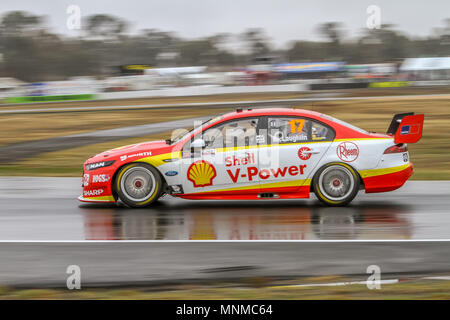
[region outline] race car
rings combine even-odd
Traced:
[[[342,206],[351,202],[360,190],[370,193],[391,191],[401,187],[413,173],[413,166],[410,160],[407,144],[418,142],[422,135],[424,115],[415,115],[411,113],[398,114],[394,116],[386,134],[371,133],[340,120],[318,112],[291,108],[241,109],[216,117],[172,139],[135,144],[103,152],[87,160],[84,164],[81,201],[90,202],[121,202],[131,207],[145,207],[152,204],[165,194],[186,199],[205,200],[217,199],[242,200],[291,199],[309,198],[312,191],[323,204],[330,206]]]

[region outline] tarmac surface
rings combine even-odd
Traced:
[[[450,213],[450,181],[409,181],[402,189],[390,193],[366,195],[361,192],[350,206],[342,208],[329,208],[321,206],[316,199],[293,201],[270,200],[248,201],[194,201],[174,199],[167,196],[154,207],[145,209],[131,209],[123,206],[82,204],[76,200],[81,188],[81,178],[56,178],[4,177],[0,180],[0,285],[30,287],[65,287],[68,275],[66,271],[69,265],[78,265],[81,270],[82,287],[132,286],[218,280],[229,280],[256,277],[283,278],[328,275],[355,275],[367,278],[366,269],[371,265],[380,266],[383,277],[421,275],[450,275],[450,240]]]
[[[6,286],[41,287],[65,287],[68,278],[67,267],[75,265],[80,268],[81,287],[138,286],[176,284],[207,281],[244,281],[251,278],[286,279],[305,277],[330,275],[357,276],[366,279],[372,274],[367,272],[368,266],[377,265],[381,272],[381,280],[399,277],[436,276],[450,274],[450,242],[268,242],[193,242],[147,242],[143,243],[117,242],[51,243],[0,243],[0,285]]]
[[[1,177],[0,182],[0,240],[313,240],[354,239],[358,240],[379,239],[385,240],[414,239],[450,239],[450,181],[409,181],[400,189],[390,193],[368,194],[360,192],[350,206],[337,208],[324,207],[313,197],[307,200],[206,201],[184,200],[166,196],[151,207],[142,209],[128,208],[122,205],[81,203],[76,199],[81,191],[81,178],[9,177]]]

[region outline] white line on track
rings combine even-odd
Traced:
[[[292,285],[288,285],[270,286],[269,288],[273,289],[280,288],[284,288],[307,287],[323,287],[336,286],[359,285],[366,285],[370,284],[370,285],[374,284],[374,281],[351,281],[341,282],[319,283],[300,284]],[[450,276],[436,276],[434,277],[407,278],[392,279],[380,280],[377,282],[381,285],[392,284],[397,284],[401,282],[416,280],[439,280],[450,281]]]
[[[366,285],[368,284],[372,285],[374,283],[371,281],[350,281],[346,282],[342,282],[324,283],[316,283],[304,284],[292,285],[272,286],[268,288],[286,288],[305,287],[318,287],[337,286],[358,285],[358,284],[362,285]],[[402,281],[399,279],[388,279],[386,280],[380,280],[377,282],[381,285],[390,284],[396,284]]]
[[[0,240],[0,244],[3,243],[43,243],[41,244],[50,243],[70,243],[91,244],[110,243],[108,244],[119,243],[193,243],[191,244],[200,243],[412,243],[435,242],[450,242],[450,239],[407,239],[399,240],[395,239],[377,240],[370,239],[366,240],[361,239],[357,240],[342,240],[336,239],[338,240]]]

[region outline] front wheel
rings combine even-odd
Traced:
[[[358,175],[352,167],[346,164],[340,163],[330,163],[321,168],[314,177],[312,182],[313,184],[314,192],[319,200],[323,203],[329,206],[343,206],[351,202],[359,191],[360,180]]]
[[[119,172],[115,181],[115,188],[120,199],[127,205],[131,207],[146,207],[158,199],[162,191],[162,181],[158,171],[153,167],[147,164],[141,163],[132,163],[123,167]]]

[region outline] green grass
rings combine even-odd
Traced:
[[[252,282],[236,284],[219,283],[211,284],[182,284],[168,288],[137,288],[101,289],[87,288],[79,290],[53,289],[19,289],[0,287],[0,299],[126,299],[187,299],[191,300],[206,299],[230,299],[234,300],[257,299],[283,299],[296,300],[315,299],[325,300],[329,299],[341,300],[373,299],[378,300],[419,299],[446,300],[450,299],[450,281],[424,280],[414,280],[392,284],[382,284],[380,290],[369,290],[365,284],[355,284],[343,286],[311,287],[296,287],[295,284],[309,283],[338,282],[350,280],[337,277],[324,277],[324,279],[312,281],[307,279],[289,281],[280,285],[268,284],[262,285]]]

